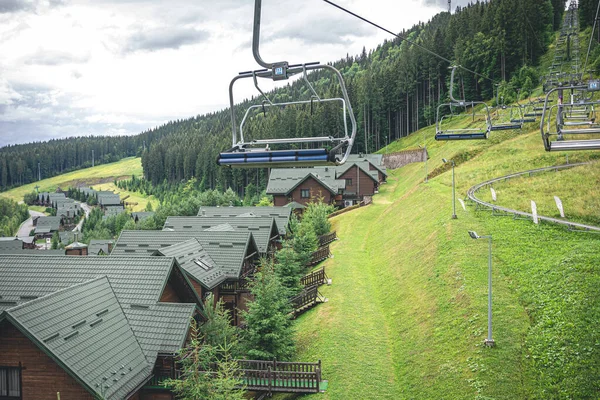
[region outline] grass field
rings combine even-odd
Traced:
[[[321,399],[472,399],[585,398],[598,393],[597,375],[600,371],[599,298],[600,238],[548,225],[535,226],[529,221],[491,216],[489,212],[475,212],[473,207],[457,209],[458,219],[452,220],[450,165],[442,163],[441,158],[456,159],[457,197],[464,198],[468,187],[491,178],[528,169],[564,163],[565,153],[546,153],[534,125],[525,133],[516,131],[494,132],[490,141],[434,142],[434,128],[427,128],[388,146],[385,153],[426,144],[431,158],[427,164],[433,177],[424,184],[424,165],[419,162],[391,172],[388,182],[374,198],[373,205],[332,218],[340,240],[331,245],[334,257],[325,262],[327,272],[334,284],[321,290],[330,301],[300,316],[296,325],[300,360],[323,360],[324,378],[330,380],[326,394],[312,396]],[[499,192],[499,204],[516,205],[509,199],[524,196],[540,199],[559,188],[567,209],[578,209],[582,218],[598,212],[598,208],[575,207],[597,197],[597,165],[534,178],[539,184],[508,182]],[[487,326],[487,242],[471,240],[466,231],[493,235],[494,337],[498,345],[492,349],[483,347]],[[569,153],[569,161],[586,161],[597,156],[592,153]],[[573,183],[569,190],[561,185],[568,180]]]
[[[115,187],[113,181],[115,180],[132,178],[131,175],[142,176],[143,172],[140,158],[129,157],[114,163],[104,164],[97,166],[71,172],[15,188],[4,192],[0,192],[0,196],[7,197],[17,201],[22,201],[25,194],[35,190],[35,186],[39,186],[39,192],[50,191],[55,191],[58,186],[65,190],[69,187],[86,186],[91,186],[99,190],[113,190],[121,195],[122,198],[128,195],[132,196],[126,201],[138,202],[138,205],[134,206],[132,211],[139,211],[144,210],[148,201],[152,201],[154,206],[158,206],[158,201],[153,198],[144,197],[138,193],[129,192],[121,190]]]

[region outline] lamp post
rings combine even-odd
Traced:
[[[455,185],[455,175],[454,171],[455,167],[455,162],[452,160],[448,160],[444,158],[441,160],[445,163],[446,163],[450,162],[452,166],[452,192],[453,208],[453,212],[452,219],[457,219],[456,210],[456,206]]]
[[[423,146],[419,145],[417,146],[422,149],[423,149],[425,159],[424,163],[425,171],[425,177],[424,182],[427,183],[428,181],[428,174],[427,163],[428,157],[426,145],[424,144]]]
[[[492,337],[492,235],[480,236],[474,231],[467,231],[472,239],[489,239],[488,244],[489,244],[488,265],[488,333],[487,337],[484,342],[485,346],[492,347],[496,344]]]

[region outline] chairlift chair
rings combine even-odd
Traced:
[[[287,61],[268,63],[263,60],[259,52],[260,29],[262,0],[255,0],[252,50],[255,60],[263,69],[239,73],[230,83],[229,92],[232,132],[232,147],[218,155],[217,165],[244,168],[303,167],[329,165],[342,165],[349,156],[356,134],[356,122],[342,75],[335,67],[317,62],[290,65]],[[303,137],[271,138],[249,139],[244,136],[244,126],[253,112],[282,107],[308,105],[330,103],[340,103],[343,120],[343,132],[317,137]],[[302,73],[302,79],[312,94],[309,99],[286,102],[274,102],[259,88],[258,79],[270,79],[274,81],[282,81]],[[264,100],[262,104],[249,106],[238,129],[234,104],[233,86],[239,79],[253,79],[254,85]],[[339,82],[342,98],[321,98],[308,80],[308,71],[324,70],[332,72]],[[349,117],[351,127],[349,133],[347,120]]]
[[[437,109],[436,116],[436,129],[435,140],[445,141],[450,140],[468,140],[487,139],[491,128],[489,109],[486,103],[477,101],[456,100],[453,95],[454,76],[457,66],[453,66],[452,68],[449,95],[452,102],[440,104]],[[444,125],[450,120],[456,117],[453,112],[453,107],[466,110],[469,106],[473,110],[470,114],[474,122],[476,117],[483,119],[486,126],[474,128],[448,128],[444,129]],[[440,116],[440,111],[445,107],[449,108],[451,114],[449,118],[448,115]],[[475,112],[475,106],[482,106],[483,114]]]
[[[600,91],[600,80],[591,80],[585,85],[573,85],[555,88],[547,93],[540,128],[544,145],[546,151],[585,150],[600,150],[600,124],[596,118],[595,109],[600,103],[600,99],[596,98],[596,94]],[[568,91],[572,94],[567,100],[550,106],[548,98],[555,93]],[[573,101],[574,95],[577,91],[585,92],[585,96],[578,101]],[[565,118],[574,110],[579,111],[584,114],[570,114],[572,118]],[[574,119],[576,115],[584,117]],[[586,136],[590,139],[579,139]]]
[[[499,88],[497,88],[496,95],[496,106],[491,114],[490,123],[491,121],[490,131],[496,131],[505,130],[522,129],[524,121],[523,111],[522,111],[521,107],[513,105],[505,105],[504,100],[502,96],[502,102],[499,101]]]

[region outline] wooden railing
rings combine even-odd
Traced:
[[[329,257],[331,253],[330,252],[329,245],[328,245],[320,247],[317,251],[316,251],[312,253],[311,258],[311,259],[308,264],[310,266],[315,265]]]
[[[326,283],[327,277],[324,268],[321,268],[312,272],[301,278],[301,284],[305,287],[316,285],[318,286]]]
[[[300,314],[304,311],[323,301],[318,290],[318,285],[313,285],[304,288],[299,294],[290,298],[290,302],[292,307],[292,314],[295,316]]]
[[[336,232],[337,231],[334,231],[327,234],[319,236],[318,240],[319,244],[319,246],[324,246],[336,240],[337,239]]]
[[[228,293],[232,293],[249,292],[250,288],[249,289],[249,284],[252,278],[253,277],[248,277],[235,282],[226,282],[221,284],[219,288],[219,292],[223,294]]]
[[[295,362],[288,362],[257,360],[236,360],[239,367],[240,375],[244,388],[251,391],[265,391],[269,393],[276,392],[299,393],[318,393],[321,389],[321,363],[320,359],[317,363]],[[181,376],[181,371],[177,369],[163,369],[155,368],[154,372],[154,376],[145,386],[146,389],[166,389],[163,383],[166,379],[173,378],[178,380]]]

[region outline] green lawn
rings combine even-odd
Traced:
[[[50,191],[55,191],[58,186],[65,190],[70,186],[92,186],[99,190],[113,190],[121,195],[121,199],[127,195],[131,196],[128,201],[138,202],[138,205],[132,207],[131,211],[140,211],[144,210],[148,201],[152,201],[154,206],[158,206],[158,201],[153,198],[144,197],[138,193],[124,191],[117,188],[112,182],[116,179],[130,179],[132,175],[142,176],[143,172],[140,158],[129,157],[114,163],[104,164],[71,172],[15,188],[4,192],[0,192],[0,196],[8,197],[16,201],[22,201],[25,194],[32,191],[39,185],[39,192]]]
[[[329,301],[304,314],[297,321],[298,360],[322,360],[324,377],[330,381],[327,393],[312,397],[326,399],[463,399],[582,398],[597,396],[599,387],[595,379],[600,371],[599,298],[598,280],[600,237],[547,225],[535,226],[529,221],[493,216],[488,212],[475,212],[472,206],[465,212],[459,207],[457,220],[451,220],[451,174],[442,157],[456,159],[457,197],[464,198],[468,187],[485,180],[517,171],[563,163],[564,154],[545,152],[538,132],[531,125],[528,132],[494,132],[491,140],[478,142],[434,142],[434,129],[427,128],[392,144],[386,151],[396,151],[426,143],[430,156],[428,166],[433,177],[425,185],[423,163],[412,164],[390,173],[389,181],[374,198],[374,204],[336,217],[332,221],[340,239],[331,245],[334,258],[325,262],[327,274],[333,279],[333,286],[321,288]],[[487,241],[473,241],[467,234],[468,229],[494,236],[494,337],[498,347],[490,349],[483,347],[487,324]],[[592,166],[578,170],[574,190],[562,192],[564,204],[574,204],[578,198],[593,198],[597,179]],[[593,153],[569,153],[570,162],[588,160],[598,156]],[[543,195],[537,186],[524,185],[534,197]],[[504,187],[498,195],[507,199]]]

